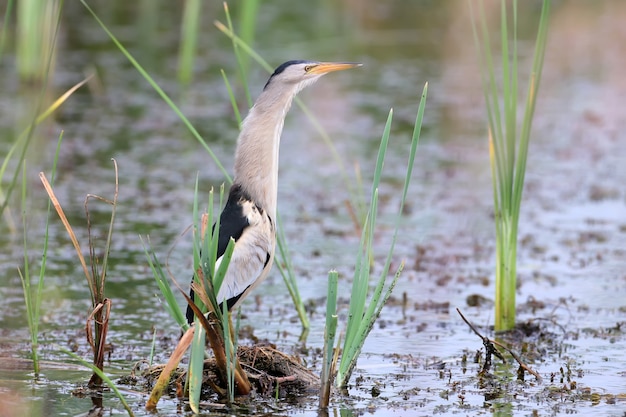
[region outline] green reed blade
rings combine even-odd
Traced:
[[[274,262],[281,275],[291,297],[302,325],[304,332],[310,328],[310,324],[304,303],[300,294],[288,246],[287,246],[282,223],[281,216],[277,214],[277,247],[281,262]]]
[[[328,407],[329,403],[331,386],[332,386],[333,370],[334,347],[336,335],[336,331],[338,319],[337,311],[338,275],[336,270],[331,270],[328,276],[328,283],[326,303],[326,319],[324,337],[323,358],[322,363],[320,396],[319,407],[324,408]]]
[[[178,80],[184,86],[188,86],[192,80],[193,70],[196,54],[199,25],[201,14],[201,0],[185,0],[183,8],[183,19],[181,25],[181,36],[178,61]]]

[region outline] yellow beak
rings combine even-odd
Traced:
[[[327,62],[323,62],[316,65],[310,69],[309,74],[325,74],[331,72],[344,70],[362,66],[364,64],[358,63],[341,63]]]

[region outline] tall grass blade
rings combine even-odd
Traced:
[[[182,310],[181,309],[169,283],[169,281],[154,251],[146,245],[142,238],[140,236],[148,262],[161,293],[165,300],[165,309],[181,328],[184,332],[188,329],[189,325]]]
[[[233,90],[224,70],[222,68],[221,74],[228,92],[229,97],[230,99],[231,105],[233,109],[238,126],[241,126],[243,121]]]
[[[17,3],[17,16],[16,53],[17,71],[22,80],[27,81],[42,82],[45,87],[54,61],[55,47],[63,2],[62,0],[24,0]]]
[[[291,297],[295,307],[303,329],[302,339],[306,336],[308,331],[310,328],[310,323],[305,306],[299,291],[290,253],[285,238],[280,215],[277,215],[277,242],[278,254],[280,258],[280,262],[276,262],[275,264],[281,275]]]
[[[353,368],[352,362],[356,363],[360,343],[365,341],[359,339],[359,329],[364,313],[369,284],[369,275],[373,236],[373,231],[375,227],[378,201],[378,189],[388,143],[393,115],[393,110],[390,110],[381,140],[373,179],[370,206],[362,232],[358,255],[357,256],[349,306],[348,321],[345,336],[343,351],[337,375],[337,386],[345,386],[350,375],[350,368]]]
[[[179,53],[178,70],[178,80],[184,86],[188,86],[192,80],[193,70],[197,46],[197,42],[201,12],[201,0],[185,0],[183,10],[183,20],[181,26],[181,37]]]
[[[240,53],[239,48],[237,43],[233,40],[232,44],[234,52],[238,66],[240,79],[245,91],[248,107],[252,107],[253,102],[248,85],[248,72],[245,66],[244,62],[243,57]],[[230,31],[234,33],[234,29],[228,6],[225,1],[223,4],[228,27]],[[247,1],[243,3],[250,3],[250,1]]]
[[[9,24],[14,4],[14,0],[9,0],[6,2],[6,6],[4,15],[4,19],[2,29],[0,32],[0,63],[3,56],[6,43],[7,35],[9,28]]]
[[[255,38],[256,23],[260,2],[257,0],[247,0],[241,4],[239,15],[240,35],[244,42],[250,45],[252,44]],[[248,74],[250,69],[250,58],[246,53],[240,57],[240,66],[244,74]]]
[[[324,336],[323,359],[322,363],[320,396],[319,407],[323,409],[329,406],[331,388],[333,380],[335,362],[333,360],[335,356],[333,353],[335,342],[338,318],[337,313],[338,274],[335,270],[329,272],[328,279],[328,284],[326,306],[326,320]]]
[[[41,262],[37,286],[35,295],[32,293],[31,284],[31,276],[29,272],[29,262],[27,246],[27,233],[25,208],[26,202],[26,186],[27,182],[25,172],[26,169],[24,164],[23,186],[22,190],[23,220],[24,242],[24,274],[18,270],[22,283],[26,307],[27,317],[31,342],[31,349],[35,376],[37,377],[39,373],[39,355],[38,334],[41,302],[43,293],[43,288],[47,259],[49,236],[49,224],[51,208],[51,203],[49,200],[46,216],[46,223],[43,241],[43,246]],[[53,184],[56,176],[56,171],[63,135],[63,131],[59,136],[51,173],[51,180]]]

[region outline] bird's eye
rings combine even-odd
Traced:
[[[304,71],[307,72],[308,72],[313,68],[315,67],[312,65],[308,65],[304,67]]]

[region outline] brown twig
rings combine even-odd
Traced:
[[[463,320],[478,337],[481,338],[486,349],[486,356],[485,365],[481,372],[488,370],[490,366],[490,355],[494,354],[504,362],[506,361],[502,354],[494,347],[497,346],[505,350],[514,358],[521,368],[534,376],[538,381],[542,380],[541,376],[522,361],[517,354],[514,353],[511,349],[499,342],[488,338],[482,335],[476,328],[461,312],[458,308],[456,310]]]
[[[111,308],[111,300],[105,298],[102,303],[98,304],[93,310],[87,320],[85,329],[88,342],[92,348],[94,355],[94,364],[98,369],[103,370],[104,364],[105,347]],[[93,373],[88,385],[91,389],[102,385],[102,379],[95,373]],[[91,326],[92,319],[96,324],[95,328],[97,333],[94,338]]]
[[[495,340],[492,340],[492,343],[506,350],[517,362],[521,368],[525,370],[529,373],[533,375],[538,381],[541,381],[542,379],[540,375],[521,360],[518,355],[509,348],[501,343]]]

